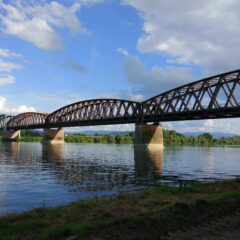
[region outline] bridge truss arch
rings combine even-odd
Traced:
[[[27,112],[15,116],[8,121],[7,124],[7,129],[10,130],[14,130],[29,129],[44,128],[45,124],[45,121],[48,114],[32,112]]]
[[[6,126],[7,123],[13,116],[5,114],[0,114],[0,130],[3,130]]]
[[[189,120],[223,118],[227,118],[240,117],[240,70],[237,70],[221,74],[184,85],[151,98],[143,102],[142,103],[142,111],[143,121],[147,122],[150,121],[166,121]]]
[[[139,109],[140,103],[132,101],[119,99],[92,99],[94,100],[89,100],[77,102],[63,107],[57,110],[49,115],[46,120],[46,124],[55,127],[74,126],[101,125],[127,123],[133,123],[138,121],[139,115]]]

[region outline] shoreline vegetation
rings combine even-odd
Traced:
[[[52,208],[45,207],[18,214],[12,214],[0,217],[0,239],[8,240],[13,239],[23,239],[46,240],[59,240],[63,239],[67,240],[88,239],[92,240],[101,239],[108,240],[117,239],[152,239],[184,240],[191,239],[240,239],[240,177],[234,179],[207,183],[191,182],[182,182],[176,187],[168,187],[164,186],[151,189],[146,189],[136,193],[121,193],[117,196],[96,198],[88,200],[83,200],[72,203],[68,205]]]
[[[173,130],[163,130],[164,144],[166,146],[240,146],[240,136],[224,137],[219,138],[215,138],[209,133],[204,133],[198,136],[187,136],[177,132]],[[127,134],[121,134],[113,135],[107,134],[103,135],[99,134],[92,135],[82,134],[66,134],[64,138],[66,143],[88,143],[119,144],[134,144],[134,132],[130,132]],[[15,140],[21,142],[42,142],[42,137],[41,133],[35,132],[28,130],[21,130],[21,138]],[[2,135],[0,132],[0,140],[2,139]]]

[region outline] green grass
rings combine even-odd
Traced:
[[[40,240],[57,239],[67,239],[72,237],[75,239],[89,239],[90,237],[94,239],[159,239],[161,236],[166,238],[171,235],[173,240],[177,232],[185,231],[182,235],[186,234],[187,229],[194,228],[200,224],[206,223],[230,216],[240,211],[240,180],[231,180],[202,184],[194,182],[179,184],[179,187],[162,187],[146,190],[136,193],[123,193],[117,196],[80,201],[64,206],[53,208],[40,208],[24,213],[0,217],[0,239],[8,240],[9,239],[28,239]],[[232,228],[239,228],[240,218],[238,217],[233,221]]]
[[[78,224],[72,224],[60,225],[52,227],[50,227],[44,230],[44,239],[49,240],[57,240],[61,238],[72,236],[81,236],[86,232],[87,228],[87,224],[83,222],[82,222]]]

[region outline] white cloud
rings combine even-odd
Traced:
[[[197,1],[185,0],[174,0],[170,1],[166,0],[123,0],[123,3],[131,6],[138,10],[139,14],[143,21],[143,28],[144,34],[138,39],[137,46],[141,52],[150,52],[164,54],[179,64],[193,64],[201,67],[207,74],[216,73],[239,68],[239,60],[240,50],[239,46],[240,34],[240,13],[240,2],[237,0],[226,1],[222,0],[201,0]]]
[[[210,128],[214,127],[214,120],[213,119],[209,119],[205,121],[204,124],[203,124],[205,128]]]
[[[21,55],[11,51],[9,49],[1,48],[0,49],[0,58],[14,58],[19,57],[17,58],[21,57],[19,58],[23,57]]]
[[[203,120],[187,121],[167,122],[163,122],[163,126],[168,129],[173,129],[180,132],[184,133],[189,132],[202,132],[202,133],[206,132],[215,133],[213,132],[222,133],[229,133],[233,134],[240,135],[239,123],[239,119],[238,119],[232,118],[234,119],[213,119]]]
[[[15,62],[12,62],[17,58],[22,58],[22,56],[21,55],[4,48],[0,48],[0,86],[8,85],[9,84],[13,84],[15,81],[15,77],[10,74],[11,73],[15,70],[22,68],[23,67],[19,64]]]
[[[154,66],[148,70],[146,66],[142,63],[138,57],[134,56],[128,56],[125,60],[123,64],[123,71],[128,81],[133,84],[139,88],[141,94],[149,98],[153,94],[159,94],[165,91],[169,90],[173,88],[194,80],[194,78],[191,72],[191,69],[186,67],[166,67]]]
[[[0,97],[0,113],[17,114],[27,112],[36,112],[36,111],[35,107],[31,106],[22,105],[18,106],[12,106],[8,103],[6,98],[1,96]]]
[[[31,112],[36,112],[36,109],[33,107],[31,106],[21,105],[19,106],[14,108],[8,109],[8,112],[14,113],[18,113]]]
[[[3,60],[0,59],[0,72],[12,72],[13,70],[20,69],[21,67],[21,65],[11,62]]]
[[[3,112],[5,108],[6,102],[6,98],[5,97],[1,97],[0,95],[0,112]]]
[[[3,75],[1,76],[0,74],[0,86],[11,84],[15,83],[15,77],[11,75]]]
[[[81,3],[79,4],[88,5],[100,3],[104,2],[106,0],[80,0],[77,2]]]
[[[129,54],[127,50],[123,48],[117,48],[117,51],[126,56],[130,55]]]
[[[9,3],[3,3],[3,1],[0,1],[0,12],[1,28],[3,33],[15,36],[23,40],[25,40],[34,44],[38,47],[47,50],[55,50],[63,47],[63,40],[56,31],[56,28],[64,28],[69,29],[71,33],[76,33],[89,34],[89,31],[84,28],[78,18],[76,13],[82,5],[87,5],[97,3],[102,1],[79,1],[79,3],[75,3],[71,6],[67,7],[57,2],[51,1],[53,2],[48,3],[44,1],[25,1],[27,0],[19,1],[16,0]]]
[[[129,100],[133,101],[140,102],[144,100],[144,96],[141,93],[127,90],[113,90],[109,93],[106,93],[102,94],[102,98],[106,98],[121,99]]]

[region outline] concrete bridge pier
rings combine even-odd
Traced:
[[[163,129],[162,124],[158,123],[155,123],[151,125],[146,123],[139,123],[135,125],[135,145],[136,147],[140,146],[144,146],[150,148],[163,148]]]
[[[20,130],[14,131],[13,129],[13,131],[5,129],[3,131],[3,140],[6,141],[15,141],[18,137],[19,139],[21,135],[21,131]]]
[[[57,128],[59,129],[44,129],[43,136],[43,142],[54,143],[52,144],[57,143],[64,143],[64,130],[61,128]]]

